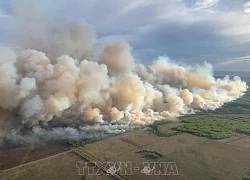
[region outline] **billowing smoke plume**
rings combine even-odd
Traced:
[[[22,23],[19,31],[18,32],[18,40],[20,44],[21,44],[23,48],[29,48],[38,50],[44,52],[46,52],[46,56],[49,57],[52,63],[57,63],[57,58],[63,55],[68,55],[72,57],[72,58],[83,59],[87,58],[88,59],[93,56],[93,51],[96,39],[96,37],[92,27],[86,24],[68,22],[68,23],[61,25],[46,21],[32,21],[30,22]]]
[[[228,76],[222,79],[214,79],[212,72],[212,66],[206,62],[200,66],[187,66],[179,65],[171,61],[166,57],[160,57],[147,67],[142,64],[136,64],[130,50],[130,46],[124,42],[116,42],[105,44],[98,56],[95,50],[95,34],[88,25],[78,25],[70,23],[62,26],[49,26],[39,38],[31,33],[27,33],[26,41],[22,47],[34,48],[15,53],[8,49],[1,49],[0,70],[0,95],[1,133],[16,137],[24,129],[30,129],[30,133],[39,136],[49,136],[54,139],[66,138],[87,137],[88,132],[119,133],[132,127],[147,125],[161,119],[172,118],[193,113],[200,110],[213,110],[226,103],[242,96],[249,86],[238,77],[234,77],[231,81]]]

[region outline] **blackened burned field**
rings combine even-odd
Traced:
[[[5,143],[0,146],[0,171],[24,164],[28,163],[29,162],[34,161],[51,156],[55,155],[59,153],[64,152],[70,149],[67,143],[65,142],[59,142],[52,141],[48,142],[39,144],[27,144],[25,145]]]

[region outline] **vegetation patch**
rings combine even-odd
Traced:
[[[98,141],[102,140],[100,139],[102,138],[94,138],[90,139],[73,139],[68,141],[68,144],[74,147],[80,147],[85,145],[88,144]]]
[[[247,174],[242,177],[242,180],[250,180],[250,173]]]
[[[152,158],[159,158],[163,156],[162,154],[156,151],[144,150],[142,150],[135,153],[139,153],[145,155],[143,156],[151,159]]]
[[[213,139],[222,139],[230,137],[234,135],[238,132],[239,133],[245,133],[250,134],[250,121],[248,120],[233,120],[229,118],[225,118],[224,116],[219,116],[211,115],[213,116],[203,115],[196,115],[185,118],[183,121],[185,124],[179,127],[175,128],[174,129],[181,132],[190,133],[197,136],[205,137]]]
[[[171,129],[166,133],[160,132],[158,128],[159,124],[152,123],[154,124],[150,125],[150,127],[153,133],[158,136],[163,137],[169,137],[175,135],[180,134],[180,132],[173,129]]]

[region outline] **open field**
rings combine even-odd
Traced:
[[[203,179],[234,180],[240,178],[250,170],[250,147],[243,144],[250,141],[250,136],[239,135],[236,139],[228,139],[228,141],[221,140],[217,141],[190,135],[184,133],[166,138],[157,136],[151,132],[145,131],[137,131],[107,139],[80,147],[82,151],[89,156],[98,161],[104,162],[109,161],[114,162],[132,162],[133,167],[139,167],[140,170],[133,170],[131,176],[127,176],[128,179],[155,179],[155,176],[146,175],[141,173],[140,171],[143,167],[142,163],[147,161],[164,162],[174,161],[176,164],[178,169],[179,175],[161,176],[157,176],[158,179]],[[81,179],[78,173],[75,163],[80,160],[85,160],[71,152],[68,152],[57,156],[38,161],[21,167],[3,171],[0,175],[1,179],[15,178],[20,180],[29,178],[34,179],[53,179],[57,177],[61,179]],[[161,153],[164,156],[157,158],[149,158],[137,152],[144,149]],[[102,179],[108,176],[86,176],[85,179]]]

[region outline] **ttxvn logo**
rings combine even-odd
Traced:
[[[113,175],[117,174],[125,176],[132,175],[134,171],[139,171],[139,172],[148,176],[151,175],[179,175],[176,163],[174,162],[143,162],[138,166],[133,166],[133,162],[90,162],[79,161],[75,164],[78,170],[78,174],[81,175],[96,175],[94,176],[103,175]]]

